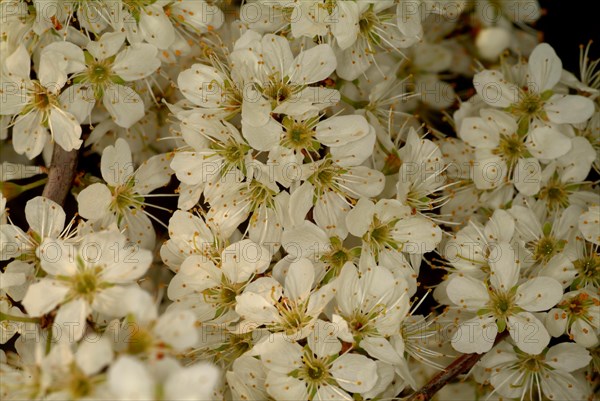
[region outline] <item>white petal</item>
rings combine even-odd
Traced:
[[[265,62],[265,67],[269,74],[279,73],[283,77],[292,63],[294,58],[290,48],[290,42],[282,36],[270,34],[265,34],[261,41],[263,55]]]
[[[377,366],[374,361],[362,355],[354,354],[346,354],[336,359],[331,368],[331,373],[342,388],[350,392],[359,393],[365,392],[371,389],[377,383]]]
[[[308,297],[311,291],[315,275],[315,269],[312,263],[307,259],[302,258],[298,261],[292,263],[289,268],[288,273],[285,279],[285,293],[291,301],[302,302],[309,298]]]
[[[517,293],[517,297],[515,301],[521,308],[531,312],[538,312],[548,310],[559,302],[562,297],[563,293],[562,287],[560,283],[554,279],[549,277],[534,277],[518,287]]]
[[[131,177],[134,171],[134,166],[132,160],[131,151],[128,142],[122,138],[118,138],[115,142],[114,146],[107,146],[103,151],[101,161],[101,166],[102,178],[106,181],[108,185],[117,186],[126,183]]]
[[[325,384],[319,387],[314,398],[313,399],[327,401],[325,400],[338,401],[350,401],[355,400],[350,395],[343,390],[336,386]]]
[[[289,229],[285,229],[282,236],[282,244],[287,253],[296,257],[302,257],[310,259],[317,258],[327,251],[329,246],[329,239],[324,231],[312,222],[304,221],[299,225]]]
[[[582,346],[574,343],[564,342],[551,347],[545,355],[545,359],[546,363],[555,369],[567,372],[572,372],[586,367],[591,360],[592,359],[590,353]]]
[[[82,338],[86,328],[86,319],[91,311],[89,304],[82,298],[79,298],[62,305],[58,311],[54,323],[59,329],[61,334],[60,341],[67,341],[68,343],[72,343],[76,342]]]
[[[323,144],[330,147],[335,146],[340,146],[349,142],[357,140],[369,135],[370,131],[370,126],[365,117],[358,115],[350,115],[346,116],[337,116],[329,118],[316,125],[316,138]]]
[[[17,118],[13,127],[13,147],[18,154],[24,154],[30,159],[32,159],[41,153],[49,138],[48,133],[46,128],[42,126],[42,113],[32,112],[24,116],[20,116]]]
[[[580,345],[589,348],[591,348],[597,345],[599,341],[597,332],[598,332],[597,328],[591,327],[593,326],[588,323],[581,318],[576,320],[572,325],[570,330],[570,334],[572,335],[575,342]]]
[[[541,180],[542,170],[539,161],[535,158],[529,158],[525,159],[519,159],[516,164],[514,175],[514,184],[521,194],[528,196],[536,195],[539,191],[541,186]]]
[[[249,321],[261,324],[273,324],[279,320],[279,314],[275,307],[260,295],[250,292],[246,292],[236,297],[236,304],[235,311],[241,316]]]
[[[109,338],[104,336],[94,341],[84,341],[79,344],[75,357],[76,363],[86,375],[93,375],[97,373],[111,362],[113,357],[113,351]]]
[[[464,353],[484,353],[490,350],[494,344],[498,330],[495,317],[491,316],[480,316],[469,320],[461,324],[452,338],[452,345],[455,350]]]
[[[110,368],[108,372],[108,386],[117,399],[134,399],[145,400],[154,399],[154,392],[155,384],[153,379],[143,363],[132,357],[126,355],[120,357]]]
[[[519,101],[519,90],[515,85],[510,83],[504,78],[503,74],[497,71],[485,70],[474,75],[474,86],[477,92],[488,105],[501,108],[507,107]]]
[[[5,64],[7,72],[9,72],[19,77],[29,78],[30,71],[31,57],[29,53],[24,44],[19,44],[12,54],[11,54],[3,61]],[[2,12],[5,12],[4,8]]]
[[[337,8],[334,12],[335,14],[336,22],[331,25],[331,31],[335,38],[336,42],[340,49],[344,50],[354,44],[360,31],[359,20],[360,11],[357,3],[351,2],[340,2],[336,4]]]
[[[44,58],[60,58],[64,76],[64,81],[56,79],[52,80],[47,80],[44,82],[49,82],[57,84],[61,88],[66,80],[67,74],[70,74],[83,71],[86,67],[85,59],[83,50],[78,46],[73,43],[66,41],[57,41],[45,46],[42,51],[40,58],[40,70],[41,72]],[[40,76],[40,80],[44,86],[43,81]]]
[[[348,167],[360,165],[372,155],[376,140],[375,129],[371,127],[371,133],[363,138],[338,146],[334,146],[330,148],[330,153],[335,163],[343,167]]]
[[[54,108],[50,113],[50,115],[48,123],[53,137],[57,144],[61,146],[65,150],[70,151],[74,149],[79,149],[83,141],[79,138],[81,137],[82,129],[77,119],[73,115],[58,108]]]
[[[184,368],[170,374],[164,385],[165,399],[176,400],[207,400],[212,398],[214,389],[217,388],[221,374],[217,367],[208,363],[199,363]]]
[[[565,123],[572,124],[582,123],[588,120],[594,113],[594,105],[593,101],[582,96],[574,95],[558,95],[551,98],[544,108],[550,121],[554,123],[561,124]]]
[[[421,216],[417,215],[398,221],[391,232],[392,237],[403,246],[402,251],[411,254],[423,254],[434,250],[440,242],[442,237],[442,232],[441,228],[430,220]]]
[[[550,127],[544,126],[533,129],[529,134],[526,144],[528,150],[533,156],[539,159],[555,159],[567,153],[571,147],[571,142],[569,138],[560,132]]]
[[[168,311],[161,315],[154,328],[154,331],[161,340],[170,345],[177,351],[182,351],[194,345],[198,339],[198,332],[195,326],[196,317],[192,312],[183,310],[184,311]]]
[[[568,319],[568,315],[563,310],[558,308],[554,308],[547,313],[545,321],[545,325],[550,335],[554,337],[559,337],[565,333],[567,327]]]
[[[110,113],[116,124],[124,128],[129,128],[144,117],[145,109],[144,104],[142,100],[135,90],[129,87],[121,85],[111,85],[106,88],[103,97],[103,104]]]
[[[469,276],[458,276],[451,278],[446,288],[448,296],[452,302],[459,306],[476,310],[486,305],[489,300],[489,295],[485,283]]]
[[[23,305],[30,316],[37,317],[44,315],[52,310],[61,302],[62,302],[69,290],[70,289],[58,281],[49,279],[46,278],[37,283],[31,284],[22,302]]]
[[[117,285],[117,286],[107,288],[96,293],[92,305],[92,309],[97,312],[104,314],[110,317],[122,317],[131,312],[131,305],[128,305],[123,302],[124,299],[131,299],[128,297],[133,297],[135,300],[135,296],[129,294],[130,292],[139,291],[144,291],[138,285],[122,286]]]
[[[338,329],[333,323],[320,320],[318,320],[315,324],[313,329],[306,339],[309,347],[318,358],[324,358],[333,355],[338,355],[342,347],[341,342],[336,338]]]
[[[126,38],[126,34],[122,32],[107,32],[102,35],[99,40],[87,42],[89,43],[86,46],[87,50],[98,60],[103,60],[112,56],[116,54],[123,44]]]
[[[562,62],[552,47],[546,43],[540,43],[532,52],[529,59],[528,69],[529,73],[527,77],[529,81],[528,83],[529,89],[535,93],[542,93],[547,90],[552,88],[557,84],[560,79],[562,71]]]
[[[272,107],[270,100],[264,97],[260,92],[253,88],[246,88],[243,93],[244,99],[241,107],[242,123],[245,125],[249,125],[255,127],[263,126],[268,123],[271,117]]]
[[[110,190],[106,185],[99,183],[94,183],[80,192],[77,197],[79,214],[83,217],[90,220],[97,220],[105,216],[109,210],[109,206],[112,200],[112,194]]]
[[[326,44],[320,44],[308,50],[302,51],[296,58],[292,64],[292,67],[288,73],[291,82],[296,84],[306,85],[327,79],[336,68],[337,62],[334,53],[330,45]]]
[[[585,400],[591,394],[586,390],[586,386],[583,382],[584,378],[577,380],[572,374],[559,370],[555,370],[546,375],[541,375],[540,380],[540,384],[546,398],[550,400]]]
[[[515,224],[513,217],[505,211],[501,209],[496,209],[484,229],[484,233],[486,237],[486,241],[492,240],[496,242],[510,242],[512,239],[514,234]]]
[[[224,80],[218,71],[214,68],[201,64],[195,64],[189,69],[185,70],[179,74],[177,82],[181,92],[188,100],[197,105],[203,107],[219,107],[220,103],[224,100],[224,94],[221,88],[224,86]]]
[[[229,246],[222,252],[221,267],[222,271],[229,279],[232,283],[239,283],[247,281],[255,274],[263,273],[269,266],[271,259],[271,254],[267,249],[256,243],[250,240],[242,240]]]
[[[346,225],[350,233],[355,236],[360,238],[366,233],[371,223],[372,223],[375,211],[375,204],[367,198],[360,198],[354,207],[354,208],[349,211],[346,216]]]
[[[141,12],[139,26],[142,33],[147,42],[161,49],[167,49],[175,40],[175,31],[173,25],[162,9],[162,7],[150,6],[149,7],[141,8]]]
[[[160,61],[157,56],[158,51],[152,44],[134,44],[128,47],[117,55],[113,64],[112,68],[115,73],[125,81],[133,81],[142,79],[150,75],[160,67]]]
[[[517,256],[515,251],[509,243],[504,242],[490,246],[489,264],[491,269],[490,280],[492,286],[498,290],[507,291],[518,283],[520,266],[516,263],[517,259]]]
[[[398,354],[394,348],[387,339],[383,338],[371,337],[367,337],[361,341],[359,345],[372,357],[378,360],[392,365],[401,364],[402,362],[402,357]]]
[[[499,143],[499,136],[498,131],[488,124],[481,117],[468,117],[463,120],[459,133],[461,139],[471,146],[479,148],[494,148]]]
[[[268,385],[267,392],[275,399],[285,401],[289,401],[308,400],[308,396],[306,384],[302,381],[298,379],[282,374],[276,372],[270,371],[265,381],[265,385]]]
[[[111,254],[113,260],[103,270],[100,277],[107,282],[117,284],[128,284],[142,277],[151,265],[153,257],[151,251],[139,247],[128,242],[123,246],[116,241],[103,250]]]
[[[257,150],[267,151],[278,145],[280,137],[283,131],[282,130],[281,125],[272,119],[269,119],[266,125],[256,127],[245,123],[242,120],[242,132],[244,137],[253,148]]]
[[[263,363],[269,370],[284,374],[286,374],[302,366],[302,347],[288,338],[282,333],[277,333],[267,338],[261,343],[257,345],[255,349],[260,356]]]
[[[600,246],[600,229],[598,228],[600,224],[600,206],[591,206],[588,211],[582,214],[579,219],[578,225],[581,232],[586,240]]]
[[[507,326],[511,337],[519,349],[530,354],[537,355],[541,353],[548,344],[550,340],[550,336],[542,322],[538,320],[535,316],[528,312],[522,312],[518,314],[508,317]]]
[[[173,173],[170,167],[171,159],[168,154],[160,154],[151,157],[142,163],[137,170],[135,174],[135,183],[134,188],[137,193],[142,194],[147,194],[158,188],[162,187],[168,184]]]
[[[29,225],[32,230],[37,233],[43,238],[47,237],[54,238],[58,237],[64,227],[66,215],[61,206],[50,199],[40,196],[39,196],[27,202],[25,209],[26,218]]]
[[[92,110],[95,104],[96,100],[94,96],[92,86],[87,84],[75,84],[64,90],[59,97],[59,100],[62,108],[65,112],[75,116],[75,117],[79,123],[83,123],[90,118]]]
[[[36,251],[37,255],[40,260],[42,269],[48,273],[55,276],[73,276],[77,273],[76,258],[76,250],[74,244],[55,239],[47,238],[41,244]]]

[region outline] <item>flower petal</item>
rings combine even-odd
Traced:
[[[38,282],[30,285],[22,303],[29,315],[33,317],[39,317],[51,311],[61,302],[62,302],[69,291],[69,288],[59,281],[46,278]]]
[[[112,194],[110,190],[106,185],[99,183],[95,183],[82,190],[77,196],[79,214],[83,217],[90,220],[97,220],[106,215],[109,211],[109,207],[112,200]]]
[[[529,312],[522,312],[518,314],[508,317],[508,329],[511,337],[519,349],[525,352],[533,355],[537,355],[541,353],[549,343],[550,339],[550,336],[542,322]]]
[[[491,315],[479,316],[469,320],[461,324],[452,338],[452,345],[455,350],[464,353],[484,353],[488,351],[493,347],[498,331],[495,317]]]
[[[555,279],[548,277],[534,277],[518,287],[517,293],[517,297],[515,301],[520,307],[530,312],[538,312],[547,310],[551,308],[559,302],[563,295],[562,285]]]
[[[111,115],[116,124],[124,128],[129,128],[145,116],[145,109],[144,104],[141,98],[134,89],[126,86],[116,84],[108,86],[105,90],[103,97],[103,104]]]

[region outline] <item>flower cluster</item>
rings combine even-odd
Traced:
[[[600,71],[583,48],[579,77],[566,71],[550,44],[540,43],[532,25],[542,13],[536,0],[468,1],[388,0],[249,0],[242,2],[209,0],[1,1],[0,138],[3,142],[0,194],[0,396],[7,399],[380,400],[411,396],[462,353],[483,356],[460,382],[447,382],[438,399],[591,400],[600,385],[600,199],[597,179],[600,168]],[[79,159],[73,179],[51,174],[63,156]],[[69,193],[65,204],[53,196],[57,187]]]

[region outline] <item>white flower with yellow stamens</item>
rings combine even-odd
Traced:
[[[168,183],[172,174],[169,155],[156,155],[147,160],[139,168],[134,169],[130,148],[125,139],[119,138],[114,145],[104,149],[101,161],[101,168],[102,176],[106,184],[100,183],[95,183],[82,190],[77,197],[80,215],[100,227],[107,227],[112,223],[116,223],[118,227],[124,229],[128,239],[148,249],[153,249],[155,241],[155,233],[150,219],[152,215],[144,209],[148,206],[159,209],[163,208],[147,202],[145,198],[152,197],[151,192]]]

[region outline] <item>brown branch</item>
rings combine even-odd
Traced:
[[[442,388],[451,382],[457,377],[470,371],[473,367],[481,358],[484,354],[471,353],[473,354],[464,354],[457,358],[443,370],[435,376],[426,384],[420,389],[407,398],[406,401],[428,401]],[[495,345],[502,341],[508,334],[508,330],[506,330],[498,335],[495,341]]]
[[[78,150],[66,151],[56,144],[54,146],[51,163],[48,174],[48,180],[44,188],[42,195],[52,200],[61,205],[63,205],[71,186],[76,173],[78,157]]]

